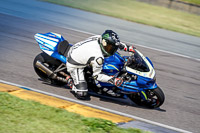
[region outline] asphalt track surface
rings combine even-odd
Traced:
[[[136,45],[136,46],[142,53],[150,58],[154,64],[157,76],[157,83],[164,91],[166,98],[165,103],[158,109],[148,109],[136,106],[135,104],[128,100],[103,98],[102,97],[92,96],[90,101],[84,101],[89,103],[143,118],[164,124],[196,133],[200,131],[200,100],[199,96],[200,92],[200,64],[199,60],[200,56],[200,38],[155,28],[116,19],[74,9],[47,3],[31,0],[20,0],[16,2],[13,0],[1,1],[0,2],[0,76],[1,80],[3,80],[35,88],[69,98],[75,99],[67,88],[49,85],[42,82],[34,72],[32,64],[35,56],[41,52],[34,38],[34,33],[44,33],[52,31],[61,34],[72,44],[92,35],[90,33],[100,34],[106,29],[113,29],[118,32],[122,40],[128,42],[134,42],[139,44],[142,46]],[[147,48],[152,46],[154,49]],[[153,44],[160,44],[158,46]]]

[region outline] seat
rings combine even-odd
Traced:
[[[71,46],[68,42],[67,40],[63,40],[65,41],[61,41],[58,45],[58,47],[57,50],[58,48],[58,53],[66,57],[69,50]]]

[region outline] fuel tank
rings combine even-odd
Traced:
[[[114,75],[118,72],[120,72],[123,67],[124,63],[124,60],[122,56],[117,52],[113,55],[105,58],[104,59],[104,63],[102,71],[109,75]]]

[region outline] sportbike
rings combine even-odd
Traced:
[[[84,71],[86,80],[88,84],[88,88],[90,92],[93,92],[98,94],[112,97],[123,98],[128,98],[138,105],[143,106],[150,108],[155,108],[159,107],[164,103],[165,97],[163,92],[160,87],[156,83],[156,76],[154,67],[150,59],[142,54],[139,50],[135,49],[135,53],[134,53],[129,56],[122,56],[117,52],[112,56],[105,58],[102,70],[105,73],[111,76],[118,77],[122,78],[124,82],[123,82],[121,86],[117,87],[109,83],[99,82],[93,79],[92,74],[92,70],[90,66],[86,67]],[[39,33],[35,35],[36,42],[37,41],[42,52],[35,57],[33,64],[35,71],[40,78],[49,83],[54,84],[64,85],[68,83],[67,77],[71,75],[67,72],[66,61],[67,61],[66,57],[69,50],[72,45],[59,34],[51,32],[43,34]]]

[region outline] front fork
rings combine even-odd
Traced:
[[[141,91],[140,94],[142,99],[146,101],[148,98],[146,94],[146,93],[145,89],[144,91]]]
[[[148,97],[147,92],[150,90],[155,90],[153,89],[157,88],[157,84],[155,83],[150,87],[145,89],[144,87],[143,90],[139,92],[142,99],[144,100],[148,100]]]

